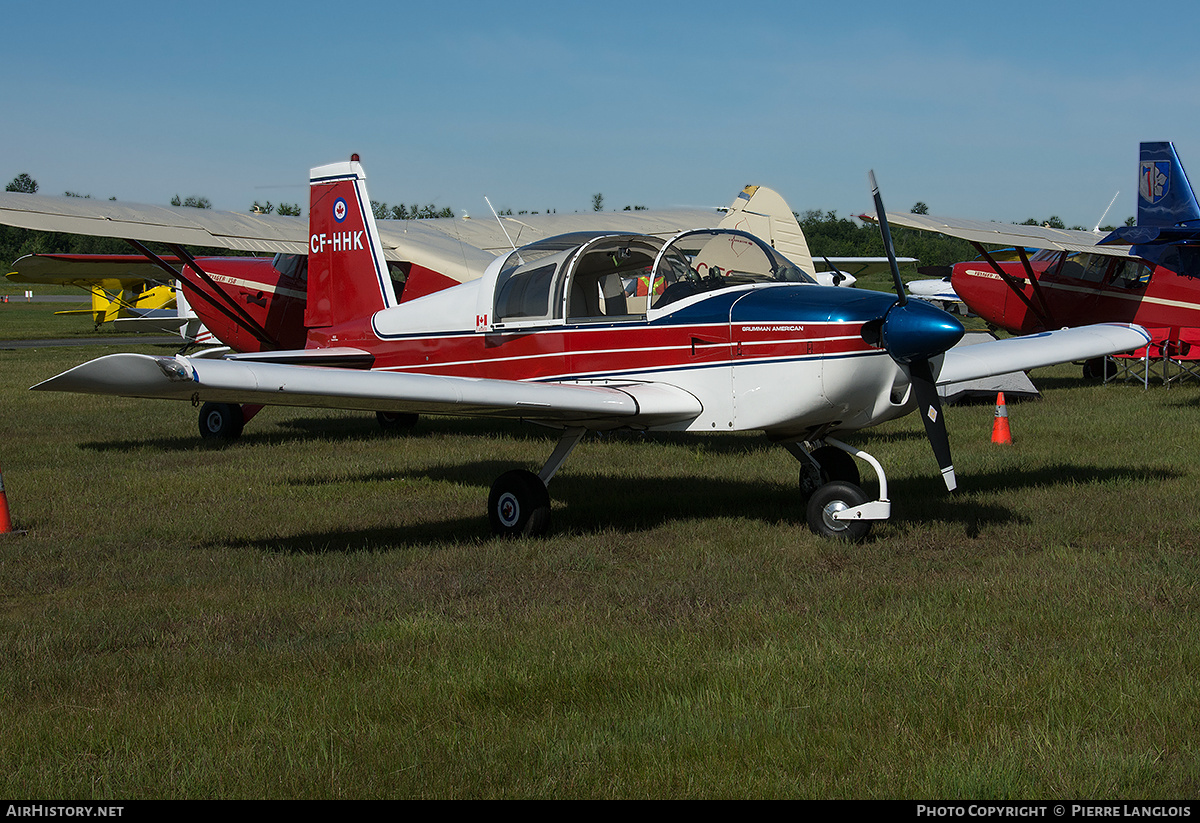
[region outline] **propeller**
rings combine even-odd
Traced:
[[[883,241],[888,258],[898,299],[883,317],[879,333],[882,346],[896,362],[907,369],[924,426],[947,489],[953,491],[957,486],[951,455],[948,434],[930,360],[951,348],[960,340],[965,331],[960,322],[951,315],[927,303],[909,300],[902,281],[882,200],[874,173],[870,170],[869,178]]]

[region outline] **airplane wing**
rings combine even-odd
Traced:
[[[140,255],[78,255],[32,254],[19,258],[13,265],[14,271],[6,276],[14,282],[75,286],[89,291],[101,281],[119,282],[121,288],[136,288],[146,283],[173,285],[173,279],[168,277],[160,268]]]
[[[978,243],[1008,247],[1018,246],[1030,249],[1047,249],[1122,257],[1132,257],[1128,248],[1097,245],[1106,235],[1077,230],[1065,230],[1043,227],[968,220],[907,213],[886,212],[886,218],[891,225],[939,233]],[[860,219],[873,220],[868,214]]]
[[[20,193],[4,193],[0,195],[0,224],[35,230],[258,253],[308,254],[309,229],[307,218],[230,212],[204,209],[133,204],[69,197],[52,197]],[[495,256],[459,241],[446,232],[423,225],[434,221],[407,221],[381,221],[381,241],[386,260],[415,263],[461,281],[477,278]]]
[[[197,402],[254,403],[289,406],[504,417],[600,428],[615,426],[656,426],[691,420],[703,410],[700,401],[687,391],[662,383],[545,383],[418,374],[331,367],[324,365],[296,365],[306,361],[351,363],[370,358],[367,352],[349,350],[302,352],[284,362],[113,354],[90,361],[31,387],[39,391],[57,391]],[[1151,337],[1139,325],[1099,324],[954,348],[931,363],[937,385],[942,385],[1132,350],[1147,345]]]
[[[125,203],[69,197],[53,197],[20,193],[4,193],[0,195],[0,224],[35,230],[261,253],[308,254],[309,228],[307,218]],[[385,260],[416,263],[460,282],[478,278],[493,259],[516,245],[581,229],[665,234],[714,225],[723,217],[718,209],[680,209],[676,210],[534,215],[496,219],[378,220],[377,225]]]
[[[662,425],[689,420],[701,413],[703,407],[693,394],[669,385],[648,383],[581,384],[526,382],[272,363],[124,354],[114,354],[92,360],[34,386],[33,390],[105,394],[129,397],[383,411],[506,417],[595,428]]]
[[[247,214],[183,207],[165,207],[72,197],[54,197],[20,193],[0,193],[0,222],[20,228],[85,235],[269,253],[281,252],[302,254],[307,252],[307,220],[282,216]]]
[[[513,248],[553,236],[580,231],[611,231],[643,234],[672,235],[680,231],[714,226],[723,219],[723,212],[716,209],[681,209],[605,212],[557,213],[479,218],[445,218],[418,221],[376,220],[381,235],[403,231],[407,224],[416,223],[496,256],[508,253]]]
[[[554,213],[478,218],[446,218],[426,220],[376,220],[385,260],[415,263],[461,282],[477,278],[494,258],[522,245],[556,235],[585,230],[598,230],[663,235],[721,225],[746,229],[766,240],[803,269],[812,268],[803,233],[784,199],[766,187],[749,186],[726,208],[683,208],[605,212]],[[52,197],[19,193],[0,193],[0,223],[27,229],[263,253],[307,254],[309,231],[307,218],[125,203],[68,197]]]
[[[890,262],[888,257],[829,257],[821,256],[815,257],[813,261],[818,271],[826,271],[835,269],[856,278],[873,274],[890,273]],[[913,264],[919,262],[917,258],[899,257],[895,259],[898,265]]]
[[[1149,344],[1151,337],[1140,325],[1106,323],[1058,330],[1004,339],[951,349],[931,363],[937,384],[941,385],[1074,361],[1085,360],[1138,349]]]

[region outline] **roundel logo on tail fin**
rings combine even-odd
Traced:
[[[344,198],[338,196],[333,205],[333,215],[336,221],[339,223],[343,222],[346,218],[348,213],[348,207]]]
[[[1139,184],[1139,193],[1142,199],[1154,206],[1162,201],[1169,191],[1170,174],[1170,163],[1166,161],[1142,161],[1140,165]]]

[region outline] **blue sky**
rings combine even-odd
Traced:
[[[486,214],[485,195],[499,208],[588,212],[596,192],[613,208],[727,205],[748,182],[774,187],[796,211],[818,209],[848,216],[872,209],[866,171],[875,169],[888,209],[905,210],[923,200],[934,214],[1009,221],[1058,215],[1068,224],[1094,225],[1119,189],[1108,223],[1133,215],[1137,146],[1143,140],[1174,140],[1185,163],[1200,173],[1200,54],[1195,47],[1200,5],[1159,1],[1142,12],[1115,2],[900,3],[716,2],[334,2],[80,3],[47,1],[5,7],[4,69],[0,85],[0,179],[30,173],[45,194],[77,193],[164,205],[174,194],[206,196],[217,209],[246,210],[254,200],[307,204],[307,169],[360,153],[373,199]]]

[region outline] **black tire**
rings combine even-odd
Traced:
[[[823,446],[811,452],[813,459],[820,465],[822,480],[827,483],[840,481],[857,486],[861,485],[861,477],[857,462],[849,453],[832,446]]]
[[[512,470],[499,477],[493,485],[489,496],[488,509],[489,520],[494,534],[503,537],[537,536],[545,533],[549,527],[550,513],[550,498],[547,488],[538,476],[526,470]]]
[[[1116,365],[1106,357],[1090,359],[1084,362],[1083,369],[1083,376],[1086,379],[1099,380],[1105,380],[1115,376],[1117,369]]]
[[[244,425],[244,415],[241,407],[235,404],[215,403],[204,403],[199,412],[198,424],[201,437],[206,440],[220,440],[231,441],[237,439],[241,435]]]
[[[396,432],[405,432],[413,428],[418,420],[418,415],[414,413],[389,412],[379,411],[376,415],[379,426],[385,432],[391,433]]]
[[[835,520],[832,515],[836,512],[854,508],[869,501],[864,491],[856,485],[847,482],[835,481],[820,487],[810,498],[807,508],[807,518],[810,529],[819,536],[857,542],[862,541],[869,533],[873,522],[865,520]]]

